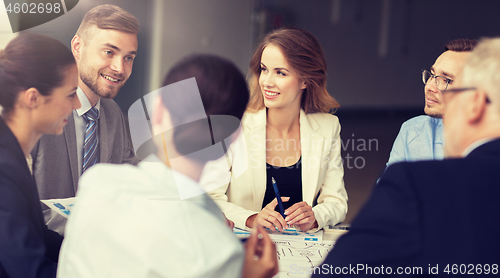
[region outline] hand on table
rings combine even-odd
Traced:
[[[243,278],[269,278],[275,275],[279,271],[276,246],[262,227],[258,226],[252,233],[246,244],[245,261],[243,271]]]
[[[265,227],[271,230],[275,230],[277,228],[280,232],[287,228],[287,224],[285,220],[280,213],[275,211],[275,207],[276,207],[278,203],[276,198],[268,204],[257,214],[250,216],[247,220],[247,226],[251,228],[255,227],[258,225]],[[291,198],[287,197],[281,197],[282,202],[286,202]]]
[[[312,207],[307,204],[304,200],[303,202],[296,203],[290,207],[285,211],[286,218],[285,219],[288,225],[292,226],[293,225],[297,226],[301,231],[307,231],[313,228],[319,227],[315,217],[313,210],[312,212]]]

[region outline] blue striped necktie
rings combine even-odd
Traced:
[[[92,108],[82,115],[86,122],[86,127],[84,139],[84,146],[83,159],[82,174],[89,168],[95,164],[98,160],[98,144],[97,133],[98,129],[97,128],[99,111],[94,107]]]

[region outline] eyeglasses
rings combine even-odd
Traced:
[[[445,93],[458,93],[466,91],[475,90],[478,88],[474,87],[466,87],[464,88],[459,88],[446,90]],[[491,102],[488,96],[486,96],[486,103],[491,103]]]
[[[422,73],[422,80],[424,84],[428,84],[426,83],[432,78],[436,79],[435,80],[437,89],[441,91],[445,91],[450,82],[454,81],[450,79],[442,76],[437,76],[433,74],[427,70],[423,70]]]

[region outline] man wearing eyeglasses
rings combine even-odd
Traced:
[[[440,160],[444,158],[443,145],[443,124],[442,119],[443,109],[442,92],[456,87],[457,79],[457,75],[462,68],[465,60],[477,43],[477,40],[461,39],[457,39],[449,42],[445,45],[445,51],[437,59],[431,69],[422,71],[422,78],[425,85],[424,91],[425,95],[425,104],[424,111],[426,115],[418,116],[404,122],[394,143],[387,166],[396,162],[405,161],[428,160]]]
[[[467,58],[454,83],[454,88],[449,88],[441,94],[439,101],[445,105],[442,114],[444,126],[446,159],[441,161],[402,162],[389,166],[379,181],[370,198],[351,225],[350,231],[338,240],[322,266],[314,270],[316,274],[335,274],[374,276],[383,276],[387,274],[404,274],[409,277],[433,276],[446,277],[462,274],[475,276],[480,273],[497,277],[500,272],[500,226],[498,222],[500,215],[500,185],[500,38],[482,40]]]

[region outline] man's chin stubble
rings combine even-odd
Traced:
[[[441,119],[442,117],[442,113],[437,113],[433,111],[427,111],[427,109],[424,109],[425,114],[429,116],[434,118],[438,118]]]
[[[83,83],[85,83],[90,90],[91,90],[97,95],[101,98],[113,99],[118,93],[123,85],[118,88],[117,89],[116,93],[112,92],[103,92],[103,90],[101,90],[97,84],[97,80],[96,82],[92,82],[84,76],[82,79]]]

